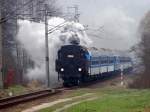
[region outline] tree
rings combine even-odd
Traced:
[[[27,18],[32,18],[33,21],[38,21],[36,22],[40,21],[43,21],[44,19],[44,12],[45,8],[44,5],[47,4],[48,6],[48,10],[50,15],[53,16],[57,16],[61,14],[60,11],[59,7],[58,9],[57,7],[57,3],[56,1],[58,0],[17,0],[18,6],[19,7],[23,6],[22,5],[27,3],[29,2],[31,3],[25,6],[21,9],[19,11],[19,15],[20,13],[19,17],[24,18],[24,17]]]
[[[18,30],[17,23],[17,19],[26,19],[34,21],[43,21],[44,19],[44,4],[48,4],[49,8],[49,11],[51,16],[55,16],[59,15],[59,11],[56,7],[56,2],[54,2],[54,0],[12,0],[0,0],[1,6],[1,22],[2,30],[2,55],[3,75],[6,76],[8,69],[11,68],[15,69],[16,73],[17,73],[16,75],[17,83],[19,78],[22,74],[22,72],[19,72],[26,69],[30,66],[32,66],[34,65],[32,61],[28,55],[27,54],[25,50],[21,48],[21,47],[16,40],[17,30]],[[20,84],[20,81],[19,82]]]
[[[140,24],[139,30],[140,36],[141,41],[140,42],[136,48],[136,49],[138,52],[138,56],[140,57],[141,61],[141,63],[144,67],[143,74],[142,72],[140,76],[134,83],[134,84],[136,87],[145,88],[150,88],[150,11],[149,11],[142,20]]]

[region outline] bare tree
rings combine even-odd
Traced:
[[[34,21],[38,21],[36,22],[44,20],[44,13],[45,7],[44,7],[46,3],[48,6],[48,10],[50,15],[53,16],[57,16],[61,14],[60,10],[57,6],[57,0],[17,0],[18,6],[19,7],[24,4],[30,2],[30,4],[23,7],[23,9],[20,9],[19,12],[19,17],[22,18],[27,18]]]
[[[139,75],[138,79],[136,79],[133,85],[136,87],[143,88],[150,88],[150,11],[149,11],[142,20],[140,24],[139,30],[140,36],[141,41],[140,42],[138,45],[139,46],[136,46],[134,50],[138,51],[137,55],[140,57],[141,61],[141,65],[145,66],[144,67],[143,69],[144,69],[142,73],[140,73],[140,77]]]
[[[2,33],[2,69],[4,80],[6,76],[7,78],[8,70],[11,69],[16,69],[16,65],[15,63],[14,56],[13,52],[15,48],[15,42],[14,38],[16,33],[16,22],[17,20],[12,17],[15,16],[15,12],[12,11],[15,9],[16,3],[15,5],[15,0],[14,1],[8,0],[1,0],[1,20],[5,20],[5,21],[1,23]],[[11,14],[10,19],[6,19],[10,13]]]
[[[57,8],[55,0],[0,0],[0,2],[2,5],[0,6],[1,10],[1,18],[2,34],[2,56],[3,76],[7,77],[7,75],[8,69],[13,68],[16,72],[15,77],[17,82],[20,83],[22,76],[24,70],[25,72],[27,68],[33,66],[34,66],[33,62],[27,54],[27,52],[23,49],[21,47],[17,41],[16,42],[16,37],[18,29],[17,23],[17,19],[27,19],[38,22],[39,21],[43,21],[44,19],[44,4],[48,4],[49,8],[50,15],[53,16],[57,16],[60,14],[60,10]]]

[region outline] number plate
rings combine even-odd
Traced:
[[[74,58],[74,55],[67,55],[68,58]]]

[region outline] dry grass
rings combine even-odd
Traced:
[[[130,84],[129,85],[130,88],[138,88],[139,89],[150,88],[150,73],[140,73],[142,74],[138,74],[134,81]]]

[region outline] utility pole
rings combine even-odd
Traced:
[[[124,80],[123,73],[123,66],[122,64],[120,70],[121,68],[121,75],[120,73],[121,77],[121,86],[125,85],[124,84]]]
[[[49,66],[49,52],[48,39],[48,20],[47,15],[48,17],[48,12],[47,8],[48,8],[47,4],[45,4],[45,54],[46,58],[45,56],[46,65],[46,69],[47,81],[47,87],[50,87],[50,79]]]
[[[74,6],[75,10],[75,17],[74,17],[76,22],[79,22],[79,17],[80,13],[79,15],[79,10],[77,5]]]
[[[0,23],[0,89],[3,89],[4,87],[3,75],[2,70],[2,64],[3,66],[2,62],[3,64],[2,59],[3,55],[2,48],[3,47],[2,44],[2,39],[3,41],[2,36],[2,30],[1,32],[2,28]],[[0,21],[1,19],[1,9],[0,11]],[[0,7],[2,5],[0,2]]]
[[[74,9],[74,15],[73,19],[75,22],[79,22],[79,14],[80,16],[79,11],[78,5],[73,5],[75,6],[68,7],[68,15],[70,13],[70,9]]]

